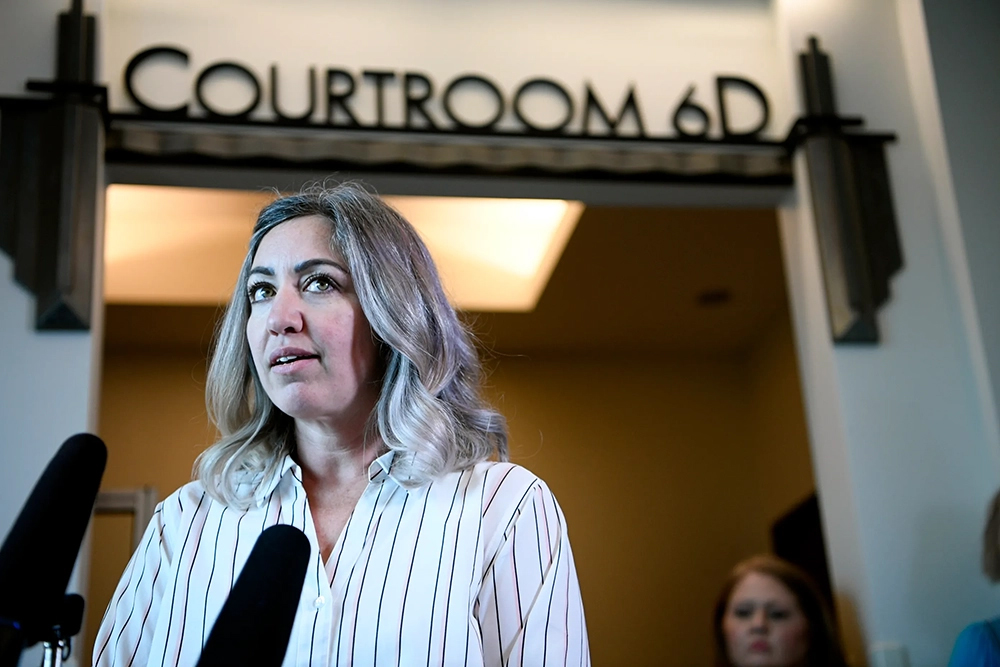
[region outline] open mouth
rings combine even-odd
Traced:
[[[272,362],[271,366],[274,367],[290,364],[297,361],[312,359],[318,359],[318,355],[312,354],[305,354],[301,355],[286,355],[278,357]]]

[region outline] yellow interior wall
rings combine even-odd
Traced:
[[[576,358],[499,356],[493,360],[487,395],[509,418],[513,459],[548,481],[566,514],[582,588],[595,664],[706,666],[711,661],[710,612],[720,582],[736,560],[768,548],[769,522],[813,488],[791,333],[786,316],[778,319],[747,355],[717,359],[631,359],[597,355]],[[193,459],[213,438],[204,408],[204,353],[197,350],[109,350],[104,359],[100,433],[109,446],[109,458],[103,489],[155,486],[162,497],[189,480]],[[126,558],[120,533],[129,527],[106,517],[95,520],[94,554],[83,661],[87,662],[96,629]]]
[[[103,367],[98,433],[108,447],[108,460],[101,487],[105,491],[155,487],[161,499],[191,479],[192,464],[198,453],[214,440],[215,430],[208,424],[204,395],[206,365],[204,352],[200,350],[150,348],[146,349],[105,350]],[[84,635],[80,664],[90,664],[91,649],[103,614],[131,553],[132,521],[128,516],[96,515],[92,523],[92,553],[88,594],[86,600]]]
[[[510,423],[515,459],[548,481],[567,517],[587,615],[594,665],[710,665],[710,614],[719,584],[735,561],[768,547],[758,508],[756,480],[745,472],[753,465],[754,448],[748,445],[749,412],[741,363],[724,360],[632,360],[590,359],[504,359],[493,377],[493,390]]]
[[[206,365],[204,354],[197,350],[113,350],[105,356],[99,424],[100,432],[109,448],[109,460],[101,488],[124,488],[147,485],[155,486],[162,498],[190,479],[193,461],[202,450],[214,441],[215,431],[208,422],[204,396]]]
[[[131,536],[133,520],[131,516],[126,514],[97,515],[92,521],[90,529],[92,552],[88,582],[89,590],[85,598],[85,623],[83,629],[83,643],[74,643],[74,654],[80,654],[80,665],[90,665],[92,649],[99,624],[113,592],[133,550]]]
[[[792,331],[787,310],[776,315],[768,327],[761,332],[746,358],[750,411],[753,430],[759,441],[756,457],[756,476],[759,481],[760,508],[766,520],[772,522],[794,505],[803,500],[815,490],[807,426],[801,392],[801,387]]]

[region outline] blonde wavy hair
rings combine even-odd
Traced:
[[[420,486],[448,472],[464,469],[489,458],[508,460],[506,419],[484,402],[480,395],[481,367],[472,339],[447,300],[431,255],[411,225],[394,209],[356,183],[347,183],[334,186],[316,185],[272,202],[259,213],[234,292],[219,326],[207,376],[206,401],[209,415],[221,434],[219,440],[204,451],[195,463],[195,476],[216,500],[243,508],[250,504],[256,480],[275,472],[286,455],[294,451],[294,422],[271,403],[263,388],[251,358],[245,331],[251,307],[244,289],[261,239],[278,225],[297,217],[317,215],[331,222],[331,245],[346,261],[362,308],[380,349],[384,371],[378,401],[368,421],[366,440],[394,452],[393,474],[409,486]]]

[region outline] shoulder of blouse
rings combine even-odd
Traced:
[[[162,541],[168,544],[173,543],[176,535],[195,519],[198,513],[204,511],[216,503],[206,491],[200,481],[192,481],[182,486],[173,492],[157,505],[154,511],[153,521],[158,523]]]
[[[556,500],[546,483],[530,470],[514,463],[489,461],[477,464],[473,469],[469,488],[481,484],[483,529],[484,535],[493,537],[490,541],[503,541],[514,524],[555,522],[561,528],[565,522]]]

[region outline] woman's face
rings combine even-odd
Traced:
[[[246,334],[254,365],[267,395],[278,408],[297,420],[321,423],[340,429],[362,429],[377,400],[380,378],[377,346],[361,306],[345,261],[330,247],[331,227],[326,220],[317,215],[292,219],[277,226],[264,236],[255,254],[246,288],[250,306]]]
[[[793,593],[775,577],[757,572],[750,572],[739,581],[731,592],[723,618],[722,627],[730,662],[737,667],[794,667],[804,665],[809,646],[809,630],[808,623]]]

